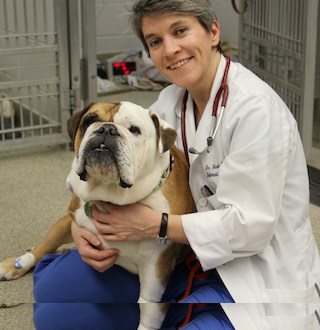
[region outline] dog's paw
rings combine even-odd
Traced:
[[[1,281],[10,280],[16,279],[21,277],[27,273],[29,271],[31,267],[27,268],[16,268],[15,266],[16,258],[11,258],[4,261],[0,262],[0,279]]]

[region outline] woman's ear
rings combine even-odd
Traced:
[[[213,47],[217,47],[219,45],[220,39],[220,26],[216,19],[214,20],[212,24],[211,32],[212,40],[212,45]]]

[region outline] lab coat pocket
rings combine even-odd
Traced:
[[[271,303],[318,303],[320,302],[320,298],[319,296],[315,285],[305,289],[265,289],[266,292],[269,298]]]
[[[218,210],[225,206],[224,204],[218,201],[216,195],[211,195],[213,196],[206,197],[207,200],[212,207],[213,209]]]
[[[210,186],[206,184],[201,187],[201,196],[196,202],[199,210],[199,207],[202,211],[207,210],[218,209],[218,205],[223,205],[217,201],[215,193],[216,193],[216,186],[212,181],[210,185]]]
[[[284,316],[267,316],[267,321],[271,330],[282,330],[286,329],[295,330],[314,330],[319,329],[320,324],[318,319],[316,313],[311,314],[304,317],[298,317],[290,316],[292,317]]]

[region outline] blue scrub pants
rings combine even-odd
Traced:
[[[99,273],[82,261],[77,251],[74,250],[62,255],[50,255],[44,258],[37,266],[34,272],[34,323],[37,330],[69,330],[74,329],[79,330],[83,329],[112,330],[135,330],[139,322],[139,307],[136,302],[139,296],[139,280],[137,276],[116,265],[103,273]],[[234,301],[216,271],[211,271],[205,276],[194,277],[189,296],[177,303],[184,295],[189,282],[190,267],[184,262],[176,266],[172,274],[163,297],[161,301],[171,303],[162,327],[163,330],[173,330],[185,324],[181,329],[188,330],[229,330],[234,329],[219,303],[230,303]],[[187,314],[190,316],[188,324],[185,322]]]

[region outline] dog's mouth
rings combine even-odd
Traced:
[[[87,143],[79,159],[79,165],[77,173],[82,181],[88,181],[92,178],[102,181],[117,182],[121,188],[130,188],[133,184],[133,183],[128,174],[128,167],[130,160],[126,159],[128,158],[127,153],[122,150],[119,146],[119,141],[116,139],[108,139],[107,137],[100,135],[94,135]]]

